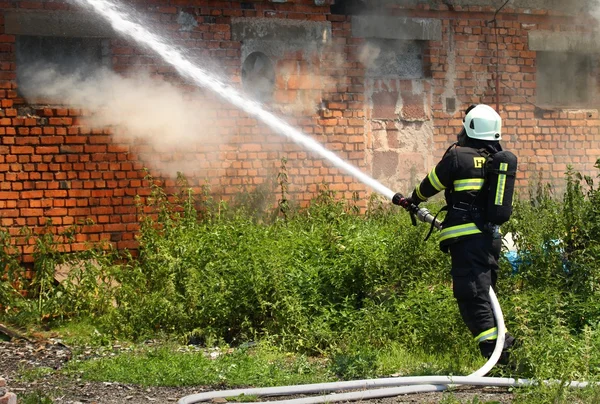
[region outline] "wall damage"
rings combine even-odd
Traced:
[[[407,192],[432,166],[460,131],[464,109],[475,102],[497,106],[504,121],[504,144],[520,157],[519,186],[525,190],[537,181],[560,185],[568,164],[585,174],[595,174],[594,162],[600,155],[600,123],[597,106],[598,95],[597,3],[583,0],[573,2],[513,0],[497,14],[504,1],[463,0],[283,1],[223,2],[154,0],[137,8],[159,34],[168,37],[196,63],[218,74],[226,84],[259,99],[270,110],[392,189]],[[341,198],[358,198],[365,207],[370,190],[356,180],[280,136],[207,91],[190,86],[174,69],[147,50],[128,42],[66,1],[40,2],[16,0],[2,10],[0,50],[0,225],[16,236],[21,226],[41,227],[50,219],[61,228],[90,219],[72,249],[83,249],[87,241],[108,240],[119,248],[135,248],[137,224],[135,198],[150,195],[145,168],[168,189],[176,184],[175,174],[182,172],[196,191],[209,184],[214,195],[229,200],[240,191],[273,186],[283,157],[287,159],[291,198],[306,206],[325,182]],[[59,65],[50,83],[35,81],[24,71],[44,55],[66,55],[52,60],[60,65],[75,46],[90,64],[111,74],[81,73],[81,66]],[[559,76],[567,91],[553,84]],[[19,250],[27,253],[31,248],[23,243]],[[34,73],[51,71],[40,67]]]

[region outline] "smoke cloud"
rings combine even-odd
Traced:
[[[598,0],[594,0],[596,1],[592,1],[590,5],[590,15],[594,18],[599,22],[600,22],[600,1]]]
[[[367,42],[360,48],[358,58],[359,60],[367,69],[372,70],[377,67],[376,62],[379,57],[381,53],[381,48],[369,42]]]
[[[213,125],[214,105],[208,109],[207,102],[197,94],[186,92],[172,84],[159,77],[153,77],[147,72],[136,72],[134,76],[123,76],[105,69],[89,74],[62,74],[53,68],[28,68],[23,74],[19,89],[31,103],[47,102],[58,103],[75,108],[81,108],[91,113],[84,117],[84,123],[93,128],[102,128],[111,127],[117,140],[128,142],[142,141],[152,145],[155,152],[173,152],[189,150],[191,144],[221,143],[227,140],[221,135],[209,130]]]

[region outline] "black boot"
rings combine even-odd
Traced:
[[[499,359],[497,363],[500,365],[507,366],[511,368],[513,367],[510,360],[511,352],[517,340],[509,334],[505,333],[505,339],[503,349]]]
[[[517,340],[510,334],[506,333],[502,352],[498,361],[497,364],[506,366],[510,364],[510,354]],[[496,344],[496,340],[486,340],[479,343],[480,352],[484,358],[489,359],[493,352]]]

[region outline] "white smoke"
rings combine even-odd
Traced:
[[[152,77],[148,72],[136,72],[134,76],[122,76],[106,69],[97,71],[90,75],[76,74],[64,75],[52,68],[29,68],[24,74],[20,90],[30,102],[35,103],[42,100],[90,111],[84,118],[86,124],[93,128],[112,128],[115,135],[120,141],[144,141],[152,145],[155,152],[190,150],[190,145],[210,143],[221,143],[226,140],[222,135],[210,130],[214,125],[214,119],[211,115],[215,110],[215,105],[207,109],[207,102],[198,95],[186,92],[172,84],[159,77]]]
[[[600,22],[600,0],[595,0],[591,2],[590,3],[590,15],[594,18],[599,22]]]
[[[376,66],[376,62],[381,53],[381,48],[373,44],[374,43],[366,42],[360,49],[358,57],[359,61],[368,69],[372,69]]]

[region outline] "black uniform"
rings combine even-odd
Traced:
[[[483,188],[486,156],[502,150],[499,142],[475,140],[468,138],[464,142],[464,146],[453,145],[446,152],[442,159],[428,175],[415,189],[411,197],[415,201],[423,201],[443,190],[445,194],[448,212],[442,224],[440,247],[444,252],[450,252],[452,260],[451,274],[453,279],[453,290],[462,318],[478,343],[483,356],[488,357],[492,355],[498,333],[489,295],[490,286],[494,287],[497,279],[498,263],[502,243],[498,227],[486,222],[484,211],[488,195]],[[514,343],[514,338],[506,333],[505,348],[509,348]],[[501,357],[501,362],[507,359],[507,354]]]

